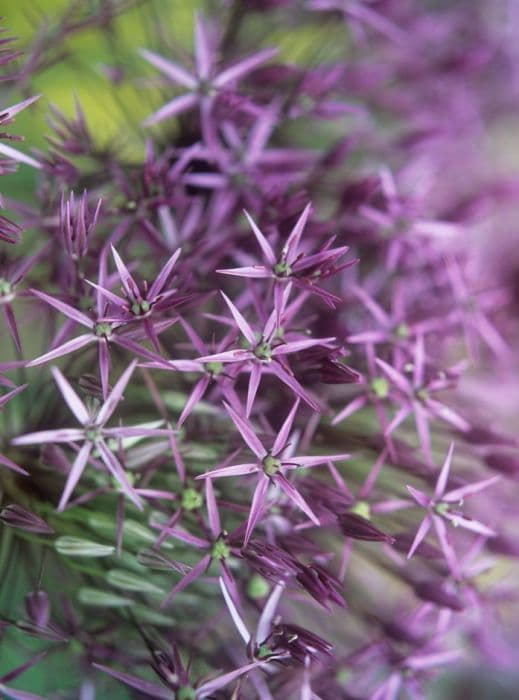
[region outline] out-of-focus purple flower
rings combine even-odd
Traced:
[[[195,73],[187,70],[178,64],[174,63],[151,51],[143,49],[140,52],[143,57],[176,85],[180,85],[188,90],[186,94],[175,98],[145,120],[145,125],[152,125],[192,109],[197,105],[200,109],[202,121],[207,120],[214,101],[220,91],[233,88],[235,83],[277,54],[277,49],[266,49],[245,58],[227,68],[217,71],[215,50],[210,38],[206,23],[202,16],[198,15],[195,22],[194,41],[195,63]]]
[[[439,418],[461,432],[465,432],[469,430],[471,424],[454,410],[433,397],[435,393],[440,392],[450,387],[456,375],[455,369],[450,376],[445,372],[439,372],[431,377],[426,377],[427,361],[423,336],[419,335],[416,340],[414,348],[411,379],[382,359],[377,358],[376,362],[382,371],[394,386],[398,394],[396,400],[401,406],[385,430],[386,435],[390,434],[409,416],[413,413],[422,449],[429,463],[432,464],[432,458],[429,422],[430,418]]]
[[[428,511],[419,527],[408,554],[408,558],[412,557],[433,525],[446,560],[453,574],[459,577],[459,564],[454,550],[449,540],[445,520],[453,525],[487,537],[492,537],[495,533],[492,529],[476,520],[467,517],[457,510],[453,510],[454,505],[463,503],[464,498],[476,494],[497,482],[501,477],[496,476],[445,492],[451,467],[454,448],[454,443],[452,443],[438,477],[433,496],[431,497],[412,486],[406,487],[417,504]]]

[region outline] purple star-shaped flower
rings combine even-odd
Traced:
[[[121,399],[138,361],[134,360],[123,373],[114,386],[106,400],[96,412],[92,414],[57,367],[52,367],[52,373],[66,403],[80,424],[81,428],[65,428],[35,432],[23,435],[13,439],[12,445],[27,445],[51,443],[67,443],[73,445],[79,442],[83,443],[77,454],[67,479],[65,487],[58,506],[58,511],[63,511],[93,452],[97,451],[105,466],[127,496],[141,510],[142,502],[131,485],[121,464],[106,442],[107,438],[119,438],[141,436],[151,437],[169,435],[169,430],[140,426],[111,428],[106,426]]]
[[[496,476],[445,492],[449,476],[454,447],[452,442],[438,477],[432,498],[422,491],[411,486],[407,486],[408,491],[416,502],[427,512],[419,527],[408,554],[408,558],[411,558],[430,530],[431,526],[435,528],[438,539],[447,562],[453,574],[458,575],[459,567],[455,553],[449,541],[445,521],[449,521],[454,525],[487,537],[495,536],[495,532],[490,528],[476,520],[466,517],[459,511],[453,509],[454,504],[461,504],[464,498],[478,493],[499,481],[500,477]]]
[[[302,456],[292,457],[288,441],[300,400],[297,399],[279,431],[270,450],[266,449],[257,436],[253,427],[249,420],[239,414],[225,402],[224,406],[249,449],[255,454],[258,461],[217,468],[201,475],[196,478],[213,478],[257,474],[258,480],[255,489],[244,538],[244,546],[246,546],[256,525],[261,517],[265,504],[268,489],[271,484],[278,485],[290,500],[308,516],[317,526],[321,523],[306,501],[287,478],[285,472],[304,467],[311,467],[330,462],[341,461],[350,458],[348,454],[317,456]]]
[[[335,337],[325,338],[302,338],[284,342],[280,338],[281,324],[283,320],[283,315],[291,288],[290,284],[284,288],[282,297],[266,321],[261,332],[257,334],[231,300],[222,292],[225,301],[230,310],[234,320],[250,347],[247,349],[239,348],[196,358],[202,363],[241,363],[246,371],[250,371],[250,375],[245,414],[249,417],[260,382],[263,373],[274,374],[298,396],[316,411],[320,411],[320,406],[295,378],[287,364],[285,358],[289,354],[299,352],[318,345],[326,345],[334,341]]]
[[[253,71],[271,58],[277,53],[277,49],[265,49],[249,56],[229,67],[217,72],[216,67],[215,56],[203,18],[199,15],[195,20],[194,35],[195,70],[192,72],[179,65],[151,51],[144,49],[140,50],[141,56],[161,72],[175,84],[186,88],[188,92],[173,99],[145,120],[144,125],[153,125],[199,106],[203,123],[207,118],[215,97],[223,90],[232,88],[237,81]]]
[[[277,294],[281,294],[281,286],[290,279],[297,285],[316,294],[332,307],[340,301],[339,297],[317,286],[316,282],[354,265],[356,260],[338,265],[338,261],[348,250],[347,246],[331,248],[331,242],[322,247],[320,251],[308,255],[301,245],[301,237],[311,211],[311,205],[307,204],[288,237],[278,256],[267,239],[247,212],[245,214],[263,254],[265,265],[251,265],[243,267],[216,270],[221,273],[234,276],[263,279],[275,279]]]

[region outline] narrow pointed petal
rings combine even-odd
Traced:
[[[352,415],[363,408],[367,402],[367,398],[361,395],[352,400],[347,406],[334,417],[332,421],[332,425],[335,425]]]
[[[258,465],[255,463],[247,463],[225,467],[217,468],[204,473],[195,477],[195,479],[210,478],[215,478],[237,476],[248,475],[258,471]]]
[[[191,109],[197,104],[198,100],[197,95],[188,94],[176,98],[172,100],[148,117],[143,122],[143,126],[152,126],[165,120],[175,116]]]
[[[123,492],[136,506],[139,510],[143,509],[142,501],[138,496],[130,483],[124,470],[115,456],[103,441],[98,441],[97,446],[104,463],[114,478],[120,486]]]
[[[84,470],[92,449],[92,443],[88,442],[85,442],[76,457],[67,478],[66,484],[59,502],[58,509],[57,507],[58,512],[62,512],[65,508]]]
[[[407,378],[387,363],[379,358],[376,358],[376,363],[399,390],[403,393],[408,396],[412,394],[412,388],[410,383]]]
[[[221,72],[213,82],[214,86],[218,88],[226,87],[229,84],[239,79],[245,75],[253,71],[262,64],[269,60],[278,53],[278,49],[275,48],[271,49],[266,49],[250,56]]]
[[[0,397],[0,409],[4,407],[7,403],[20,393],[29,385],[24,384],[14,388],[12,391],[7,393]]]
[[[321,525],[319,520],[305,500],[283,474],[279,473],[275,475],[275,481],[282,489],[291,501],[301,509],[316,525]]]
[[[414,417],[420,446],[428,464],[431,466],[433,465],[433,460],[428,416],[422,404],[418,402],[414,402]]]
[[[0,464],[13,471],[23,475],[30,475],[27,471],[0,453]]]
[[[209,78],[211,66],[211,49],[205,25],[203,19],[200,14],[197,14],[195,21],[194,44],[195,58],[198,76],[203,80],[205,80]]]
[[[38,298],[78,323],[90,329],[94,329],[94,322],[87,316],[78,310],[66,303],[35,289],[30,289],[31,293]]]
[[[235,349],[233,350],[225,351],[196,358],[200,362],[204,363],[213,362],[231,363],[242,362],[255,359],[253,352],[249,350]]]
[[[457,662],[461,660],[463,656],[463,649],[455,649],[436,653],[422,654],[415,656],[410,656],[406,661],[406,665],[413,670],[419,670],[433,668],[442,668],[444,664]]]
[[[177,423],[177,427],[181,427],[192,411],[204,395],[211,380],[209,376],[204,376],[196,383],[182,411]]]
[[[175,83],[180,84],[190,89],[194,89],[197,84],[196,78],[178,65],[167,60],[161,56],[155,53],[145,49],[140,49],[139,52],[141,56],[169,78]]]
[[[224,402],[224,406],[232,420],[245,442],[253,453],[261,460],[267,455],[267,451],[262,444],[256,435],[251,423],[245,418],[239,415],[228,403]]]
[[[138,287],[134,279],[120,256],[115,247],[111,244],[111,250],[121,282],[129,298],[133,298],[138,292]]]
[[[262,473],[259,478],[258,482],[255,489],[245,532],[243,546],[246,547],[254,530],[256,525],[262,514],[264,504],[267,491],[270,483],[268,477]]]
[[[8,683],[14,680],[24,673],[27,670],[37,664],[40,660],[46,656],[47,652],[41,652],[34,656],[33,656],[27,661],[8,672],[1,676],[0,677],[0,683]]]
[[[496,476],[476,482],[453,490],[442,496],[442,502],[453,503],[458,502],[463,500],[467,497],[471,496],[487,488],[501,480],[501,476]]]
[[[413,383],[415,387],[421,387],[424,381],[425,361],[425,351],[423,334],[417,336],[414,350],[413,375]]]
[[[13,118],[15,116],[23,110],[41,98],[41,94],[26,99],[7,108],[2,109],[0,112],[0,117],[2,122],[11,121]]]
[[[6,699],[17,700],[44,700],[44,697],[33,693],[12,688],[7,687],[0,683],[0,690],[6,694]]]
[[[403,681],[401,672],[398,671],[391,674],[389,678],[380,685],[374,693],[370,696],[369,700],[397,700]]]
[[[289,461],[297,464],[297,466],[304,467],[311,467],[326,463],[347,460],[351,458],[351,454],[344,453],[342,454],[314,456],[297,456],[289,459]]]
[[[293,424],[300,402],[300,398],[297,398],[292,408],[286,418],[276,437],[272,447],[272,455],[277,456],[284,448],[288,440]]]
[[[197,691],[198,697],[201,700],[208,698],[222,688],[226,686],[237,678],[260,666],[262,662],[255,661],[218,677],[205,683],[199,687]]]
[[[454,448],[454,443],[451,443],[446,457],[439,475],[435,488],[434,495],[436,499],[440,498],[444,494],[448,479],[451,466]]]
[[[265,641],[271,632],[278,605],[285,586],[285,584],[281,582],[274,587],[265,604],[257,625],[256,634],[256,641],[260,644]]]
[[[272,362],[269,367],[270,371],[273,373],[294,392],[295,396],[300,398],[315,411],[320,412],[322,408],[294,377],[285,370],[279,362]]]
[[[250,326],[241,313],[229,298],[224,294],[226,293],[222,292],[221,293],[224,299],[231,312],[236,323],[242,333],[251,345],[256,345],[257,340],[254,332]]]
[[[39,161],[12,147],[4,143],[0,143],[0,153],[15,161],[27,164],[36,169],[41,169],[42,165]]]
[[[429,398],[425,400],[426,406],[430,409],[431,413],[445,421],[457,429],[463,432],[468,432],[471,428],[471,424],[467,421],[455,411],[451,408],[436,400]]]
[[[492,537],[496,536],[496,531],[477,520],[447,512],[443,517],[451,522],[453,526],[465,529],[487,537]]]
[[[180,580],[173,588],[162,602],[160,606],[162,608],[166,607],[176,595],[187,587],[207,570],[211,562],[211,555],[207,554],[193,567],[189,573]]]
[[[251,368],[249,379],[247,396],[246,407],[246,418],[249,418],[256,396],[257,392],[260,382],[262,374],[262,366],[258,363],[254,363]]]
[[[319,345],[323,345],[324,346],[336,340],[334,336],[329,338],[324,338],[314,339],[308,338],[295,341],[291,341],[278,346],[273,349],[272,354],[274,356],[279,356],[297,352]]]
[[[353,344],[365,344],[369,343],[373,344],[385,342],[388,340],[388,333],[385,331],[365,331],[348,336],[347,341]]]
[[[407,419],[411,412],[411,409],[407,406],[402,406],[397,412],[393,418],[387,426],[384,431],[384,436],[387,437],[403,422]]]
[[[267,262],[273,267],[276,263],[276,256],[270,244],[259,228],[254,221],[247,211],[243,211],[246,217]]]
[[[108,347],[108,342],[103,339],[102,338],[98,344],[98,358],[102,390],[103,400],[107,399],[109,384],[109,379],[110,359]]]
[[[293,264],[298,256],[300,239],[312,209],[310,202],[303,211],[290,234],[283,249],[283,256],[289,264]]]
[[[255,265],[251,266],[246,266],[238,268],[219,269],[215,272],[232,276],[262,279],[266,279],[274,276],[272,273],[267,267],[259,265]]]
[[[428,533],[430,529],[432,524],[432,520],[430,515],[426,515],[422,521],[420,525],[407,555],[407,559],[411,559],[414,554],[419,546],[422,542]]]
[[[205,481],[205,488],[206,504],[211,532],[214,538],[217,538],[222,532],[219,513],[214,493],[212,481],[209,477]]]
[[[250,642],[251,636],[239,612],[227,587],[223,578],[220,576],[219,581],[221,590],[228,609],[235,626],[246,645]]]
[[[97,340],[95,336],[91,333],[85,334],[68,341],[46,353],[30,361],[26,365],[26,367],[33,367],[41,365],[76,351]]]
[[[459,577],[459,564],[454,550],[450,542],[445,522],[440,516],[432,516],[434,527],[443,552],[448,565],[452,573],[455,577]]]
[[[406,486],[407,489],[415,501],[422,507],[426,508],[431,504],[431,500],[427,494],[411,486]]]
[[[109,396],[100,409],[95,420],[97,425],[104,425],[109,420],[121,399],[129,381],[137,364],[137,360],[133,360],[121,376],[113,388]]]
[[[18,353],[22,353],[21,343],[18,329],[16,321],[13,310],[11,304],[7,303],[3,305],[4,316],[12,338]]]
[[[86,425],[90,420],[90,416],[86,407],[68,381],[57,367],[52,367],[51,370],[53,377],[57,384],[65,401],[76,418],[81,425]]]
[[[148,292],[148,298],[153,299],[160,293],[167,282],[169,278],[181,252],[179,247],[171,256],[155,279]]]
[[[171,700],[171,691],[164,687],[159,685],[124,672],[117,671],[101,664],[93,663],[93,667],[107,674],[120,681],[126,685],[137,690],[142,693],[151,697],[161,700]]]
[[[63,443],[80,441],[84,440],[84,431],[80,429],[68,429],[64,428],[62,429],[40,431],[31,433],[16,437],[11,440],[11,444],[16,445],[25,445],[51,443]]]
[[[391,319],[382,307],[361,287],[355,286],[352,290],[356,297],[361,301],[372,316],[383,328],[389,327],[391,323]]]
[[[88,280],[85,280],[86,284],[87,284],[96,290],[101,296],[105,298],[120,309],[128,309],[128,301],[120,297],[104,287]]]

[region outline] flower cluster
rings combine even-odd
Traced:
[[[177,45],[139,2],[116,0],[81,9],[76,3],[41,26],[24,54],[0,38],[0,69],[21,100],[0,110],[2,130],[24,109],[35,110],[40,74],[85,30],[119,36],[124,18],[148,22],[149,45],[134,51],[139,81],[121,64],[104,68],[108,80],[138,90],[139,104],[154,103],[142,122],[125,113],[133,156],[116,144],[105,146],[78,102],[71,118],[52,106],[46,151],[0,144],[0,173],[30,168],[39,185],[25,196],[0,201],[11,213],[0,217],[1,394],[0,521],[5,592],[0,595],[0,632],[21,663],[0,672],[0,692],[8,698],[104,698],[125,687],[129,697],[317,700],[425,698],[438,674],[472,664],[500,670],[517,667],[517,592],[507,587],[505,573],[516,574],[518,439],[507,435],[508,386],[513,375],[517,292],[513,254],[505,263],[492,253],[510,223],[517,183],[506,173],[490,171],[487,151],[511,108],[510,86],[518,79],[503,27],[482,2],[416,3],[406,0],[216,0],[193,14],[193,56]],[[277,25],[304,45],[310,27],[312,56],[288,60],[284,42],[273,49],[267,35]],[[55,652],[70,660],[70,677],[48,673]],[[23,686],[23,672],[42,668],[37,682]],[[498,623],[503,604],[511,624]]]

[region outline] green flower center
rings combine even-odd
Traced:
[[[95,443],[99,442],[102,438],[102,432],[100,428],[96,426],[92,426],[85,429],[85,436],[86,440],[91,441],[89,442]]]
[[[256,655],[258,659],[264,659],[269,657],[272,653],[271,649],[265,644],[261,644],[259,647]]]
[[[249,179],[246,173],[236,172],[231,175],[230,180],[232,184],[239,188],[245,186],[249,184]]]
[[[224,364],[220,362],[208,362],[206,365],[207,371],[213,376],[217,376],[223,372],[224,368]]]
[[[134,315],[139,316],[147,314],[150,311],[151,307],[150,303],[146,300],[141,300],[133,303],[131,307],[131,311]]]
[[[366,501],[359,501],[351,508],[351,512],[360,516],[368,520],[369,520],[371,515],[370,506]]]
[[[274,266],[274,270],[275,274],[279,277],[287,277],[292,274],[292,270],[290,265],[285,261],[281,261]]]
[[[198,84],[198,94],[205,96],[212,96],[216,95],[216,90],[212,84],[209,80],[205,80],[201,79]]]
[[[434,506],[434,510],[439,516],[444,515],[448,512],[449,508],[449,504],[445,503],[439,503]]]
[[[253,352],[256,358],[268,362],[270,362],[272,358],[272,350],[269,343],[262,341],[254,348]]]
[[[196,510],[200,508],[203,502],[203,498],[200,492],[191,487],[184,490],[182,494],[182,508],[188,511]]]
[[[4,278],[0,278],[0,303],[8,303],[14,300],[15,296],[14,290],[14,286],[11,282]]]
[[[213,546],[212,551],[212,558],[219,560],[223,560],[229,557],[231,552],[229,547],[223,539],[218,539]]]
[[[416,391],[416,396],[419,400],[424,401],[428,399],[429,397],[429,393],[426,388],[422,388]]]
[[[109,339],[111,336],[113,331],[113,327],[111,323],[105,322],[97,322],[94,327],[94,332],[97,337],[103,337]]]
[[[196,700],[196,692],[194,688],[190,686],[184,686],[177,689],[176,696],[177,700]]]
[[[262,461],[264,471],[267,475],[272,476],[276,474],[280,470],[282,462],[276,458],[271,455],[267,455]]]
[[[410,334],[410,330],[407,324],[403,323],[400,323],[395,329],[395,336],[400,339],[404,340],[408,338]]]
[[[11,294],[12,292],[12,287],[11,283],[7,280],[3,278],[0,278],[0,296],[7,296]]]
[[[387,398],[389,391],[389,383],[386,378],[382,377],[375,377],[370,384],[371,389],[376,396],[381,399]]]

